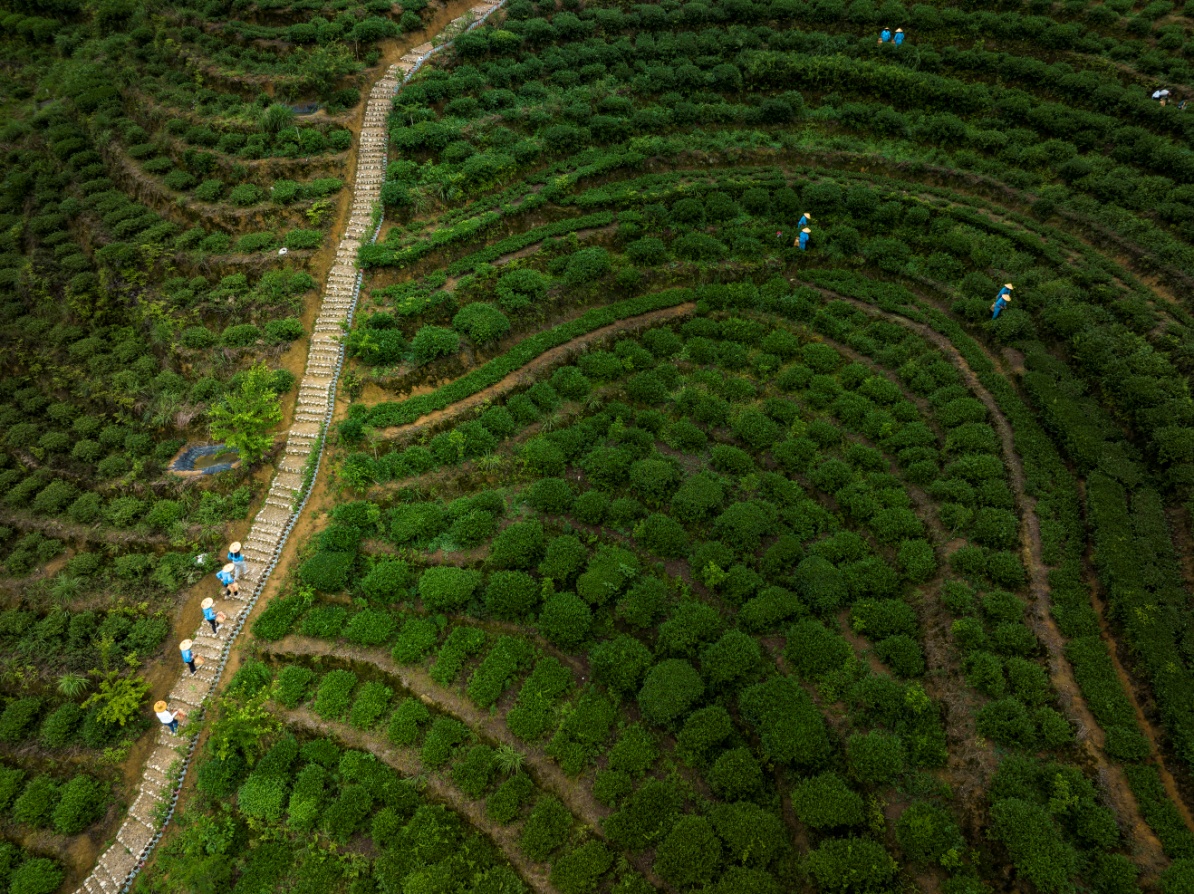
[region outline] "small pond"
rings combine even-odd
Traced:
[[[191,446],[184,449],[170,466],[170,470],[175,472],[209,474],[230,470],[238,461],[236,450],[223,444]]]
[[[305,116],[313,114],[319,110],[319,103],[303,103],[290,106],[296,116]]]

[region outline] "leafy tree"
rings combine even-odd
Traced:
[[[143,702],[150,689],[149,684],[139,675],[122,676],[119,671],[113,670],[100,679],[97,690],[83,703],[83,707],[98,706],[97,719],[106,724],[124,727],[130,719],[139,713]]]
[[[273,438],[268,431],[282,421],[282,412],[272,373],[264,363],[259,363],[246,371],[238,386],[227,393],[210,411],[210,426],[213,437],[222,441],[235,450],[246,464],[251,465],[261,460],[273,444]]]

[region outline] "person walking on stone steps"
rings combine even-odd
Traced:
[[[805,227],[801,230],[798,242],[798,246],[801,251],[806,251],[807,249],[808,242],[811,236],[811,228]]]
[[[236,580],[235,571],[235,564],[229,561],[216,575],[218,580],[225,586],[224,593],[225,598],[236,596],[239,591],[239,586]]]
[[[884,27],[881,32],[878,42],[880,44],[884,44],[890,42],[892,39],[892,33],[889,27]]]
[[[179,723],[178,717],[183,713],[179,711],[170,711],[167,702],[163,700],[158,700],[153,707],[156,715],[162,724],[170,730],[171,734],[177,734]]]
[[[902,28],[897,28],[894,34],[893,41],[894,45],[898,47],[904,42],[905,36],[904,32]]]
[[[210,625],[212,630],[212,635],[217,635],[222,626],[214,608],[214,599],[208,597],[202,601],[201,606],[203,617]]]
[[[1011,292],[1015,286],[1009,283],[1003,286],[991,308],[992,312],[992,320],[995,321],[1010,302],[1012,297]]]
[[[188,667],[191,674],[194,675],[197,671],[197,667],[195,657],[193,650],[193,641],[189,639],[184,639],[179,643],[180,652],[183,663]]]
[[[801,217],[797,225],[798,231],[810,225],[813,221],[810,212],[803,212]]]
[[[234,578],[238,581],[244,570],[245,558],[242,552],[242,544],[238,541],[230,544],[226,559],[234,565]]]

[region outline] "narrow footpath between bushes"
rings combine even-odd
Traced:
[[[300,383],[294,420],[286,434],[285,452],[263,503],[243,541],[246,564],[238,597],[215,605],[227,617],[218,636],[201,620],[191,638],[202,665],[194,675],[182,668],[166,698],[170,708],[198,716],[219,684],[235,640],[280,560],[288,537],[304,507],[323,453],[325,429],[331,420],[343,352],[343,325],[351,322],[359,288],[357,258],[360,246],[373,237],[373,210],[378,202],[385,174],[388,119],[398,87],[437,49],[429,40],[407,51],[370,89],[357,140],[351,208],[331,266],[309,343],[305,371]],[[141,774],[140,784],[119,831],[75,894],[113,894],[126,891],[152,852],[172,814],[197,739],[185,725],[176,736],[161,726]],[[456,33],[487,18],[503,0],[484,0],[447,24],[442,31]]]

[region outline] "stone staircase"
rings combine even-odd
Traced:
[[[331,267],[309,347],[307,364],[300,385],[294,421],[288,432],[284,454],[263,504],[242,542],[246,560],[238,598],[217,602],[216,609],[228,616],[217,636],[202,620],[192,637],[196,654],[205,660],[193,676],[185,667],[167,698],[171,709],[197,714],[217,686],[229,652],[281,554],[286,538],[302,507],[304,471],[310,459],[322,452],[324,427],[330,423],[342,356],[341,338],[351,320],[360,285],[357,257],[361,245],[373,237],[372,209],[379,201],[386,168],[387,123],[395,92],[436,48],[427,42],[403,55],[371,89],[358,142],[356,174],[350,216]],[[154,748],[144,767],[137,793],[117,834],[75,894],[119,894],[126,891],[158,841],[177,800],[179,787],[196,740],[190,734],[174,735],[159,724]],[[502,4],[502,0],[480,4],[446,27],[454,32],[473,22],[480,22]],[[212,580],[213,594],[219,586]]]

